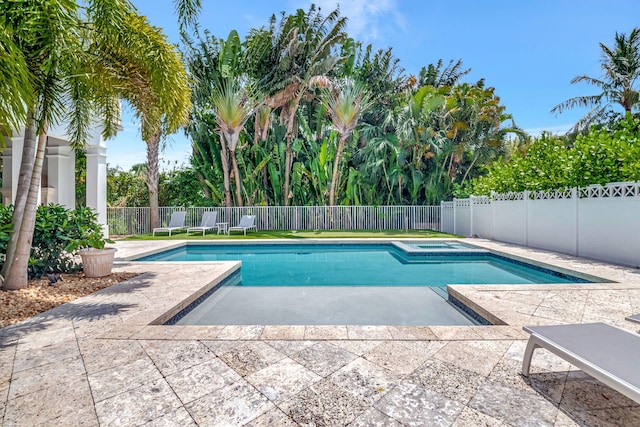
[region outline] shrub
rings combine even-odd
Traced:
[[[7,249],[7,245],[9,241],[12,228],[11,222],[13,210],[13,206],[4,206],[0,205],[0,268],[4,263]]]
[[[461,198],[468,194],[479,195],[489,195],[491,191],[502,193],[511,191],[538,190],[548,190],[587,186],[591,184],[605,184],[610,182],[633,181],[640,180],[640,121],[629,116],[615,125],[613,129],[593,126],[588,134],[578,136],[572,146],[568,146],[565,138],[544,134],[533,141],[524,155],[516,153],[508,163],[499,160],[490,167],[487,175],[472,180],[469,186],[457,190],[456,195]]]
[[[36,213],[36,219],[33,239],[28,268],[28,275],[29,279],[36,278],[49,273],[67,273],[80,271],[81,265],[75,256],[75,249],[67,250],[74,244],[76,248],[93,243],[99,246],[100,242],[104,246],[101,227],[97,220],[97,216],[90,208],[82,207],[75,210],[69,210],[60,205],[52,204],[45,206],[39,206]],[[12,206],[1,206],[0,211],[0,250],[5,254],[11,228]],[[0,261],[0,268],[4,263],[4,255]]]
[[[77,237],[77,230],[74,223],[72,212],[60,205],[51,204],[47,206],[39,206],[36,215],[36,220],[33,240],[29,264],[29,278],[36,278],[48,273],[74,272],[79,271],[81,265],[75,261],[73,254],[64,250],[70,239]]]

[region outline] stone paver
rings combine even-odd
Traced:
[[[543,349],[534,353],[530,378],[519,375],[527,337],[522,325],[604,321],[638,332],[638,326],[625,321],[623,317],[640,311],[640,271],[554,253],[477,239],[468,242],[493,250],[605,278],[615,282],[572,285],[468,285],[451,287],[451,294],[502,326],[295,326],[267,325],[167,326],[159,324],[240,266],[235,262],[175,263],[138,263],[125,260],[135,254],[179,246],[181,241],[118,242],[118,269],[144,274],[0,331],[0,414],[3,426],[47,425],[252,426],[344,425],[357,426],[493,426],[528,425],[562,427],[640,425],[640,406]]]

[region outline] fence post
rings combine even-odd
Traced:
[[[574,255],[578,257],[580,252],[579,249],[579,234],[580,230],[579,221],[579,202],[578,191],[577,187],[573,187],[571,191],[571,196],[572,196],[575,219],[574,224],[574,240],[575,244]]]
[[[490,192],[491,215],[491,234],[490,238],[495,240],[496,233],[495,226],[496,208],[495,197],[496,193],[493,191]]]
[[[475,196],[471,195],[469,197],[469,223],[470,221],[469,228],[469,234],[468,238],[474,235],[474,226],[473,228],[474,220],[474,208],[473,208]]]
[[[457,202],[456,204],[457,198],[454,197],[453,200],[453,234],[457,235],[457,217],[456,213],[457,209]]]
[[[530,194],[528,190],[523,191],[524,211],[524,238],[525,246],[529,247],[528,240],[528,228],[529,206],[529,194]]]

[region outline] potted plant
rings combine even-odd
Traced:
[[[98,223],[96,214],[89,208],[76,208],[76,235],[69,239],[70,241],[66,248],[68,252],[72,253],[77,251],[82,260],[83,271],[87,277],[101,277],[110,274],[112,269],[114,256],[117,248],[105,248],[105,243],[114,243],[113,240],[104,237],[101,225]]]

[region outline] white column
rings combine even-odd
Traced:
[[[3,179],[2,186],[3,204],[7,205],[15,203],[15,199],[18,182],[23,149],[24,133],[21,133],[10,138],[5,138],[6,143],[6,147],[2,154],[3,162]]]
[[[57,203],[62,205],[69,209],[75,209],[75,152],[70,146],[68,141],[53,137],[49,137],[47,149],[47,163],[48,187],[55,189],[49,202]]]
[[[99,145],[88,145],[86,155],[87,168],[86,175],[86,205],[98,213],[98,221],[103,225],[104,235],[108,237],[108,231],[106,211],[107,204],[106,191],[107,174],[106,147],[101,139]]]

